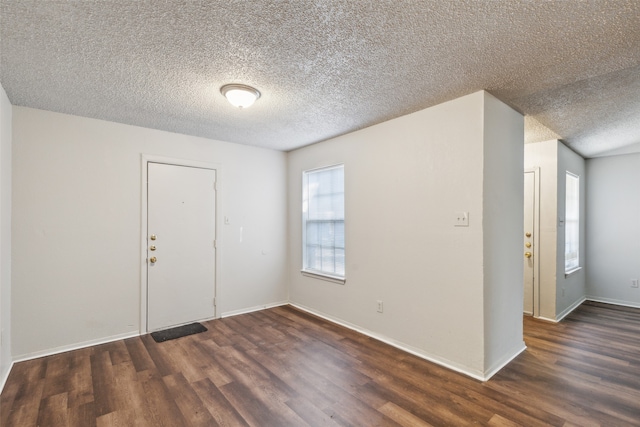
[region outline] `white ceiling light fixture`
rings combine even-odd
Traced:
[[[221,93],[225,96],[230,103],[236,107],[243,109],[251,106],[261,95],[257,89],[246,85],[238,84],[227,84],[220,88]]]

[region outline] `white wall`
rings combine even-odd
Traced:
[[[523,265],[521,256],[523,241],[523,210],[524,200],[523,196],[524,178],[523,172],[524,142],[524,121],[522,116],[492,96],[486,95],[484,101],[484,116],[483,229],[485,352],[485,370],[491,372],[503,366],[508,360],[503,359],[522,349],[523,326],[521,321],[522,315],[523,287]],[[520,300],[520,304],[513,303]]]
[[[218,235],[221,276],[218,285],[218,313],[224,314],[286,301],[286,154],[274,151],[21,107],[13,108],[13,288],[12,303],[13,351],[15,359],[138,333],[140,305],[140,273],[145,264],[141,256],[141,153],[223,164],[219,191],[220,213],[231,220]],[[239,239],[241,226],[244,240]]]
[[[504,233],[513,229],[516,220],[522,230],[522,185],[509,188],[509,194],[517,198],[519,208],[508,202],[505,206],[503,219],[509,218],[501,237],[495,236],[497,222],[487,218],[487,229],[483,231],[483,192],[510,186],[491,182],[485,187],[485,167],[497,166],[496,177],[522,182],[522,116],[495,104],[486,93],[480,92],[289,153],[289,237],[290,253],[289,276],[291,303],[357,328],[435,361],[479,378],[485,378],[496,361],[508,359],[523,348],[521,329],[522,288],[514,287],[499,303],[520,307],[517,311],[506,308],[485,324],[485,311],[497,306],[501,289],[508,281],[522,285],[522,267],[506,267],[502,277],[492,276],[500,267],[498,259],[486,259],[492,263],[485,273],[483,251],[486,238],[488,247],[506,245],[509,249],[521,244],[521,234]],[[301,276],[301,183],[303,170],[337,163],[345,163],[346,218],[346,285]],[[511,123],[502,123],[509,131],[496,133],[496,150],[485,146],[485,126],[494,126],[498,117]],[[520,133],[513,142],[518,148],[500,154],[499,160],[485,162],[485,156],[494,155],[506,135],[518,129]],[[455,211],[470,211],[470,227],[453,227]],[[495,327],[495,321],[513,323],[500,344],[498,330],[485,332],[485,327]],[[504,201],[497,196],[486,205],[488,210]],[[376,313],[376,299],[384,302],[384,313]],[[497,354],[500,349],[510,349],[511,354]],[[484,280],[494,280],[486,289]],[[485,108],[490,113],[485,122]],[[509,256],[502,263],[513,262]],[[485,354],[486,344],[492,348]],[[518,172],[512,176],[514,165]]]
[[[622,155],[627,154],[631,154],[640,153],[640,142],[636,142],[636,143],[628,145],[623,146],[623,147],[611,150],[601,153],[593,157],[604,157]]]
[[[561,319],[586,299],[586,272],[589,267],[586,255],[586,221],[588,214],[586,207],[586,190],[589,184],[585,171],[585,160],[579,155],[558,141],[558,176],[557,180],[558,218],[565,218],[566,184],[566,171],[579,176],[580,188],[580,226],[579,263],[582,269],[574,272],[565,277],[565,259],[564,255],[565,245],[565,236],[564,221],[558,231],[556,255],[557,274],[556,279],[556,319]]]
[[[640,279],[640,154],[627,154],[617,156],[588,159],[586,165],[588,183],[587,190],[587,251],[586,256],[588,265],[587,274],[587,298],[607,302],[640,307],[640,289],[631,288],[631,279]]]
[[[11,206],[12,156],[11,149],[12,127],[12,106],[3,88],[0,85],[0,392],[8,375],[12,361],[11,332],[11,244],[12,240],[11,231]]]
[[[538,143],[525,144],[525,169],[539,168],[540,179],[539,258],[539,294],[540,310],[539,317],[551,320],[559,320],[584,300],[586,293],[585,283],[586,259],[584,255],[586,248],[586,205],[585,201],[587,184],[584,159],[556,139]],[[564,261],[564,224],[564,214],[566,183],[566,170],[580,176],[580,213],[581,223],[580,238],[581,270],[565,278]]]

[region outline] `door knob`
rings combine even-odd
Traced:
[[[157,259],[156,257],[152,257],[148,260],[152,263],[154,263],[158,260]]]
[[[525,245],[528,249],[529,248],[531,247],[531,243],[530,242],[526,242]],[[154,248],[156,247],[152,247]],[[151,249],[153,250],[155,249]]]
[[[531,252],[525,252],[524,256],[527,258],[531,258],[532,254]]]
[[[531,232],[526,232],[525,235],[527,237],[531,237]]]
[[[150,248],[151,251],[155,251],[156,250],[156,246],[155,245],[151,245]]]
[[[150,240],[156,240],[156,236],[157,235],[153,234],[150,236]]]

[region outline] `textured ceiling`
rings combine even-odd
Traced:
[[[585,157],[640,144],[640,0],[497,1],[493,0],[369,1],[350,0],[100,1],[56,1],[0,0],[0,81],[13,104],[287,151],[485,89],[526,115],[527,142],[559,137]],[[248,110],[232,108],[219,92],[220,86],[233,81],[251,85],[262,91],[262,97]]]

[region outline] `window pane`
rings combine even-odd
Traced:
[[[303,199],[303,256],[304,264],[302,268],[339,276],[345,276],[345,260],[344,249],[345,245],[344,212],[344,166],[339,166],[304,172]]]
[[[334,248],[332,247],[323,246],[322,249],[321,272],[322,271],[329,273],[335,273],[334,262]]]
[[[319,189],[318,194],[324,194],[331,193],[331,189],[332,187],[331,182],[333,173],[331,169],[330,170],[317,172],[319,184]]]
[[[344,249],[345,244],[344,241],[344,221],[336,221],[335,223],[334,221],[335,247]]]
[[[334,173],[332,176],[332,187],[331,192],[334,193],[340,193],[344,192],[344,175],[341,171],[341,173]]]
[[[320,234],[321,244],[324,246],[333,246],[333,224],[327,221],[321,222],[320,230]]]
[[[308,269],[319,270],[321,269],[321,253],[318,249],[321,247],[317,246],[313,246],[311,245],[306,247],[306,264]]]
[[[318,224],[315,222],[307,222],[306,231],[306,241],[307,245],[315,245],[319,243],[318,238]]]
[[[566,176],[565,212],[565,272],[579,267],[579,231],[580,227],[579,218],[579,177],[567,171]]]
[[[345,254],[344,249],[340,249],[336,248],[335,253],[335,271],[336,275],[344,276],[345,272]]]
[[[318,195],[316,201],[317,199],[317,210],[316,214],[315,219],[333,219],[334,214],[333,207],[333,195],[329,194],[322,195]]]

